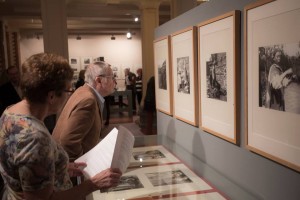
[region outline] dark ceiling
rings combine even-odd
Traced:
[[[116,35],[125,34],[129,29],[131,32],[140,31],[141,26],[140,21],[136,22],[134,21],[134,17],[140,17],[141,13],[138,5],[140,0],[66,0],[67,21],[68,33],[70,35],[86,34],[105,35]],[[10,30],[17,30],[24,34],[42,34],[41,5],[40,0],[0,0],[0,18],[2,18]],[[162,24],[170,20],[170,0],[162,0],[159,9],[159,24]]]

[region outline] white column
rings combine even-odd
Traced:
[[[145,96],[146,88],[147,83],[150,77],[154,75],[154,51],[153,46],[154,34],[154,30],[159,24],[159,10],[158,10],[160,2],[159,0],[142,0],[141,2],[140,0],[141,17],[141,21],[142,43],[142,51],[143,73],[143,97]]]
[[[45,52],[54,53],[58,54],[68,59],[68,44],[67,25],[66,8],[66,4],[65,0],[41,0],[41,8],[43,28],[44,50]]]

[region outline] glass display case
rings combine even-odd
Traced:
[[[131,160],[128,169],[122,176],[118,186],[104,191],[96,191],[88,196],[87,200],[101,200],[105,199],[114,200],[123,200],[127,199],[134,200],[171,199],[185,200],[204,199],[214,200],[233,199],[258,199],[256,197],[241,188],[192,155],[168,138],[157,135],[155,136],[142,136],[136,138]]]

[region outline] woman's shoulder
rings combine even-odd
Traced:
[[[12,144],[18,144],[18,148],[23,148],[23,147],[28,145],[32,146],[32,144],[42,144],[49,143],[49,140],[50,134],[42,122],[30,116],[18,114],[10,113],[6,111],[2,116],[1,119],[2,123],[1,132],[1,137],[7,139],[5,139],[7,144],[11,143]]]
[[[278,64],[274,63],[273,63],[270,68],[270,70],[281,70],[281,68]]]

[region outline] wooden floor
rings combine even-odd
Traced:
[[[104,126],[101,133],[102,137],[105,137],[112,129],[121,125],[125,127],[129,130],[131,131],[134,136],[141,136],[145,135],[142,132],[140,127],[139,126],[139,116],[137,115],[132,116],[134,117],[129,117],[126,115],[120,115],[112,114],[109,121],[110,122],[109,125]],[[105,123],[105,120],[104,121]]]
[[[137,110],[136,112],[133,112],[133,116],[129,116],[129,112],[121,112],[114,108],[119,105],[116,105],[112,104],[111,106],[110,104],[110,113],[109,124],[104,126],[102,130],[101,136],[102,138],[106,136],[114,127],[119,128],[117,127],[121,125],[131,131],[134,136],[142,136],[147,134],[148,135],[156,135],[157,133],[156,129],[149,132],[149,131],[145,129],[145,124],[147,120],[143,114],[142,116],[142,120],[140,120],[140,115],[139,111],[140,107],[138,105],[136,106]],[[106,121],[105,116],[106,118],[106,108],[104,108],[104,116],[103,123],[107,122]],[[140,126],[140,121],[142,122],[142,126]],[[125,104],[126,103],[126,99],[124,99]],[[143,127],[143,128],[140,127],[144,126]]]

